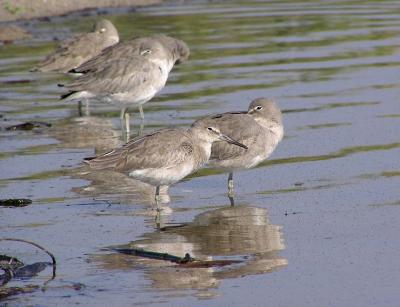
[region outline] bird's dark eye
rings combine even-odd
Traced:
[[[146,49],[141,51],[140,50],[140,55],[146,55],[151,53],[151,50],[150,49]]]
[[[262,106],[258,106],[257,105],[256,110],[262,110],[264,108]]]
[[[210,131],[213,131],[213,128],[210,127],[206,128]]]

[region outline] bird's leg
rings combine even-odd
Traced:
[[[78,112],[80,117],[85,116],[90,116],[89,100],[87,98],[83,98],[85,99],[79,100],[78,105]]]
[[[229,198],[231,207],[235,206],[234,205],[234,198],[230,196],[227,197]]]
[[[122,129],[123,138],[126,142],[129,141],[130,126],[129,121],[129,114],[127,111],[127,107],[126,109],[125,107],[121,109],[120,118]]]
[[[141,120],[141,122],[140,127],[138,132],[138,136],[141,136],[143,134],[144,124],[144,114],[142,105],[139,105],[139,109]]]
[[[82,100],[79,100],[78,105],[78,113],[81,118],[83,116],[82,107]]]
[[[130,114],[126,111],[125,110],[124,117],[124,121],[126,134],[128,134],[129,136],[130,130]]]
[[[126,142],[128,142],[130,137],[130,114],[127,112],[125,112],[125,123],[126,131],[125,129],[126,133],[125,133],[126,135]]]
[[[234,188],[233,177],[233,173],[231,172],[229,173],[228,182],[228,196],[229,198],[233,198],[234,194]]]
[[[160,190],[160,186],[157,186],[156,189],[155,196],[156,210],[156,214],[155,221],[157,229],[160,229],[161,221],[161,216],[160,199],[160,194],[159,196]]]

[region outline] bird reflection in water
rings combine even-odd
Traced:
[[[287,260],[279,256],[279,252],[285,248],[280,226],[270,224],[266,209],[248,206],[237,206],[233,207],[226,207],[202,213],[196,216],[191,223],[160,228],[160,231],[144,234],[142,239],[134,241],[118,248],[132,248],[161,253],[166,253],[182,257],[187,253],[192,257],[198,260],[227,260],[231,259],[240,260],[239,264],[205,267],[184,267],[171,262],[115,253],[93,256],[94,260],[98,265],[106,270],[127,270],[137,267],[144,268],[145,275],[152,283],[153,288],[171,290],[185,290],[194,289],[198,291],[197,295],[203,297],[211,297],[217,294],[211,290],[216,289],[224,279],[242,277],[248,275],[265,274],[279,269],[287,265]]]
[[[132,203],[132,200],[153,204],[155,189],[153,186],[133,179],[123,174],[109,170],[101,171],[92,171],[86,166],[81,165],[76,168],[69,168],[65,170],[65,174],[73,178],[83,179],[90,182],[88,186],[81,186],[71,189],[76,193],[83,196],[87,196],[95,198],[106,198],[112,202]],[[110,119],[93,116],[86,116],[82,117],[74,117],[54,127],[51,131],[51,136],[60,142],[59,147],[68,149],[87,148],[94,148],[96,153],[103,153],[121,145],[120,132]],[[160,201],[164,204],[170,202],[170,198],[168,194],[168,187],[161,187],[160,192]]]

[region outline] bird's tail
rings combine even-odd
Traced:
[[[121,153],[114,150],[99,156],[95,157],[89,157],[84,159],[84,163],[88,164],[92,169],[100,170],[107,169],[115,169],[120,158]]]

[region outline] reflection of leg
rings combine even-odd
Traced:
[[[156,208],[158,212],[161,211],[160,202],[160,186],[158,186],[156,187],[155,198]]]
[[[139,108],[140,116],[143,122],[144,118],[144,114],[143,110],[142,105],[139,105]]]
[[[228,182],[228,197],[233,198],[234,194],[234,188],[233,177],[233,173],[231,172],[229,173]]]
[[[155,221],[156,227],[159,231],[161,228],[161,211],[157,211],[156,214]]]
[[[144,128],[144,121],[142,120],[139,128],[138,135],[138,136],[142,136]]]

